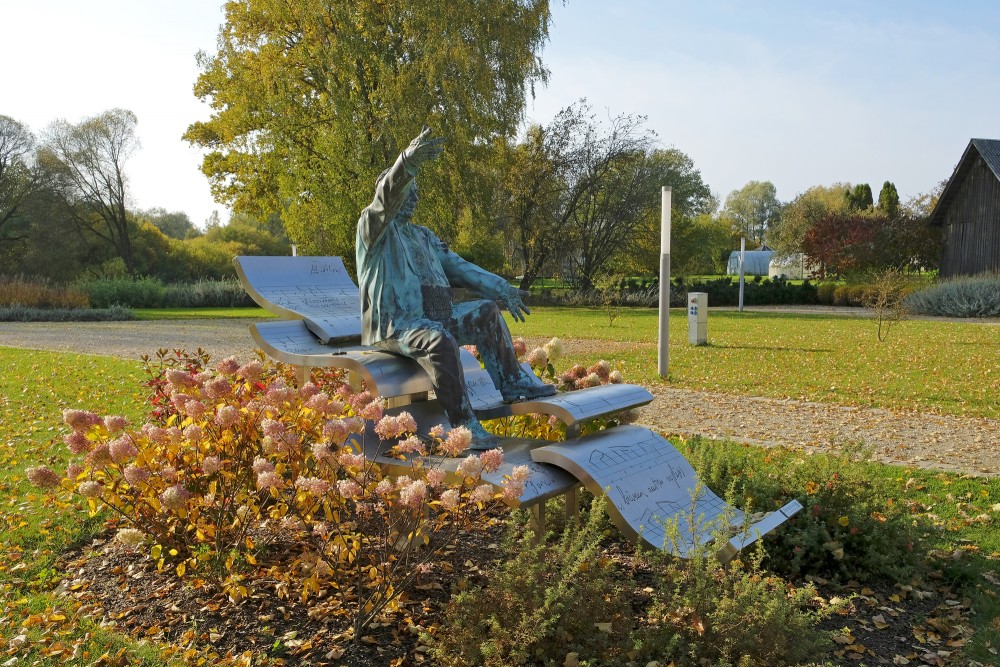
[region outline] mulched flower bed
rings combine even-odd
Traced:
[[[158,572],[152,559],[111,541],[99,540],[86,549],[67,555],[61,563],[66,576],[57,591],[81,603],[80,613],[127,632],[137,639],[152,639],[192,665],[204,658],[207,664],[335,665],[349,667],[434,664],[421,637],[437,633],[451,592],[462,581],[481,586],[503,552],[499,545],[503,527],[499,522],[483,533],[468,533],[426,572],[420,574],[396,612],[386,614],[355,643],[350,620],[332,597],[311,598],[305,603],[283,583],[260,576],[248,597],[237,604],[209,580],[189,575],[181,579],[168,570]],[[955,597],[944,582],[923,586],[863,585],[852,582],[840,587],[818,578],[818,606],[844,600],[843,609],[820,626],[834,633],[835,648],[830,655],[815,657],[839,665],[884,664],[950,666],[971,634],[968,603]],[[632,603],[637,617],[642,617],[653,590],[644,584],[654,580],[646,566],[625,543],[612,537],[605,540],[605,552],[635,584]]]

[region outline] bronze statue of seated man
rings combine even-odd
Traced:
[[[518,364],[511,337],[496,300],[501,301],[517,321],[531,313],[522,300],[522,293],[498,276],[458,256],[428,228],[411,223],[418,199],[415,177],[420,164],[440,156],[444,139],[430,139],[430,128],[425,128],[377,180],[374,200],[362,211],[357,227],[356,254],[362,305],[362,343],[414,359],[429,375],[436,394],[453,426],[465,425],[473,434],[472,449],[490,449],[499,443],[498,438],[485,431],[472,411],[461,365],[460,345],[475,345],[492,380],[507,402],[553,395],[556,387],[545,383]],[[468,288],[486,299],[453,304],[452,287]]]

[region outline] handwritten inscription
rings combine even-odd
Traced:
[[[657,548],[669,548],[683,555],[695,542],[680,540],[681,544],[667,545],[670,523],[691,515],[698,517],[698,526],[684,526],[681,532],[692,534],[700,541],[710,540],[712,524],[721,518],[742,521],[742,513],[730,507],[709,489],[700,484],[694,469],[670,443],[651,431],[637,426],[622,426],[569,442],[545,446],[533,451],[534,461],[554,464],[571,471],[594,493],[609,491],[608,498],[615,507],[620,528],[628,534],[640,536],[650,545]]]

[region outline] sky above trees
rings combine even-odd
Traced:
[[[560,109],[585,96],[599,115],[644,114],[664,147],[674,146],[690,156],[706,182],[720,198],[754,180],[774,182],[779,200],[786,201],[813,185],[894,181],[902,199],[931,190],[950,175],[970,137],[1000,138],[1000,122],[993,111],[1000,103],[1000,7],[986,0],[945,3],[910,0],[824,3],[770,0],[755,3],[723,2],[571,0],[553,4],[554,21],[542,56],[552,76],[528,106],[529,119],[548,124]],[[134,207],[185,211],[200,227],[216,208],[200,168],[200,153],[179,138],[190,123],[208,118],[209,109],[191,94],[198,72],[194,55],[199,50],[214,51],[222,4],[203,0],[151,3],[122,0],[40,0],[4,8],[5,38],[0,45],[0,112],[28,125],[37,134],[58,118],[74,123],[118,106],[135,112],[141,147],[129,165]]]

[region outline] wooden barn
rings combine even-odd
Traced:
[[[940,276],[970,275],[988,271],[1000,272],[1000,140],[972,139],[945,188],[930,218],[930,224],[943,227],[944,248],[940,266]]]

